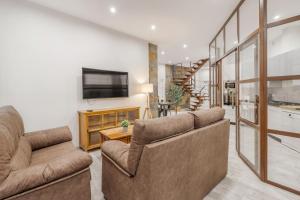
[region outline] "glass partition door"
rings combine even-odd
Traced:
[[[238,114],[239,118],[238,126],[239,142],[239,152],[241,157],[249,166],[255,173],[260,174],[260,148],[259,116],[259,86],[258,47],[258,34],[256,36],[242,44],[239,50],[239,77],[238,82],[239,96],[238,100],[239,112]]]
[[[300,21],[296,21],[289,23],[280,25],[268,29],[268,50],[267,87],[268,95],[268,132],[267,136],[268,150],[268,158],[267,162],[268,170],[268,180],[275,183],[295,190],[300,191],[300,58]]]

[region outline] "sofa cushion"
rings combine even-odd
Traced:
[[[68,176],[86,169],[92,162],[91,156],[87,153],[80,150],[76,150],[69,153],[62,155],[56,159],[47,162],[47,163],[31,166],[24,169],[19,170],[11,172],[7,178],[0,186],[0,199],[6,198],[44,185],[50,187],[44,184],[50,183],[59,179],[68,178]],[[27,199],[25,195],[22,199]],[[45,199],[44,197],[39,199]]]
[[[126,144],[121,141],[115,140],[110,140],[112,141],[107,141],[105,142],[101,145],[102,155],[106,157],[113,162],[113,163],[117,168],[121,168],[120,170],[125,173],[127,176],[129,172],[128,167],[128,160],[129,144]]]
[[[138,144],[148,144],[157,141],[176,136],[176,135],[184,133],[194,129],[194,117],[188,113],[184,113],[186,114],[181,114],[169,117],[158,118],[146,120],[136,120],[134,127],[133,133],[133,137],[134,141]]]
[[[201,110],[193,112],[190,113],[194,115],[194,123],[195,129],[204,127],[211,124],[221,120],[224,119],[225,111],[225,110],[219,107],[214,107],[214,108],[206,110]]]
[[[130,174],[134,175],[143,149],[144,145],[147,144],[162,140],[179,135],[194,129],[194,117],[188,113],[181,114],[174,116],[168,117],[158,118],[147,120],[136,120],[134,126],[133,133],[129,150],[128,161],[128,169]]]
[[[24,135],[24,128],[23,124],[22,119],[17,111],[11,106],[5,106],[0,108],[0,183],[6,178],[11,170],[11,165],[10,163],[12,158],[15,154],[16,151],[18,147],[19,141],[20,136]]]
[[[50,160],[56,159],[58,157],[62,156],[75,150],[76,149],[73,144],[72,142],[66,142],[64,143],[63,143],[55,145],[41,149],[37,150],[32,152],[31,162],[30,164],[31,166],[34,165],[46,163]]]
[[[12,171],[19,170],[28,167],[30,163],[31,159],[31,153],[32,153],[30,144],[29,143],[25,138],[25,137],[22,136],[20,139],[17,150],[15,154],[11,160],[11,167]]]
[[[71,141],[72,139],[72,135],[70,130],[69,127],[65,126],[64,127],[60,127],[44,130],[37,131],[26,133],[25,136],[26,138],[29,142],[30,143],[33,150],[41,149],[47,147],[65,142]]]

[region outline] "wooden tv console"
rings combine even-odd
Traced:
[[[87,151],[92,149],[99,148],[101,144],[99,131],[112,128],[119,127],[122,121],[126,119],[129,120],[130,124],[133,124],[135,120],[140,118],[140,107],[123,107],[121,108],[117,108],[97,110],[87,111],[89,110],[78,111],[79,117],[79,129],[80,133],[79,136],[80,146],[83,150]]]

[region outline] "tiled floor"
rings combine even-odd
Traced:
[[[273,186],[264,183],[259,180],[245,164],[241,161],[236,152],[235,147],[235,127],[231,125],[230,139],[229,162],[229,169],[227,177],[210,192],[204,200],[300,200],[300,196],[285,191]],[[101,158],[100,151],[95,151],[91,153],[94,161],[91,167],[92,175],[92,180],[91,184],[92,188],[92,200],[104,200],[103,195],[101,191]]]

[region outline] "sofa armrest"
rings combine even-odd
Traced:
[[[129,173],[128,166],[128,160],[129,146],[130,145],[123,142],[115,140],[111,140],[113,141],[107,141],[103,143],[101,147],[102,153],[103,156],[110,161],[114,165],[122,172],[126,175],[129,176],[133,176]]]
[[[85,169],[93,162],[89,154],[80,150],[77,150],[72,152],[58,158],[45,164],[36,165],[23,169],[11,172],[10,174],[0,186],[0,199],[6,198],[34,188],[63,178]]]
[[[71,141],[72,140],[72,136],[70,130],[66,125],[65,127],[61,127],[45,130],[38,131],[26,133],[25,136],[31,145],[32,150],[36,150],[39,149],[58,144],[65,142]]]

